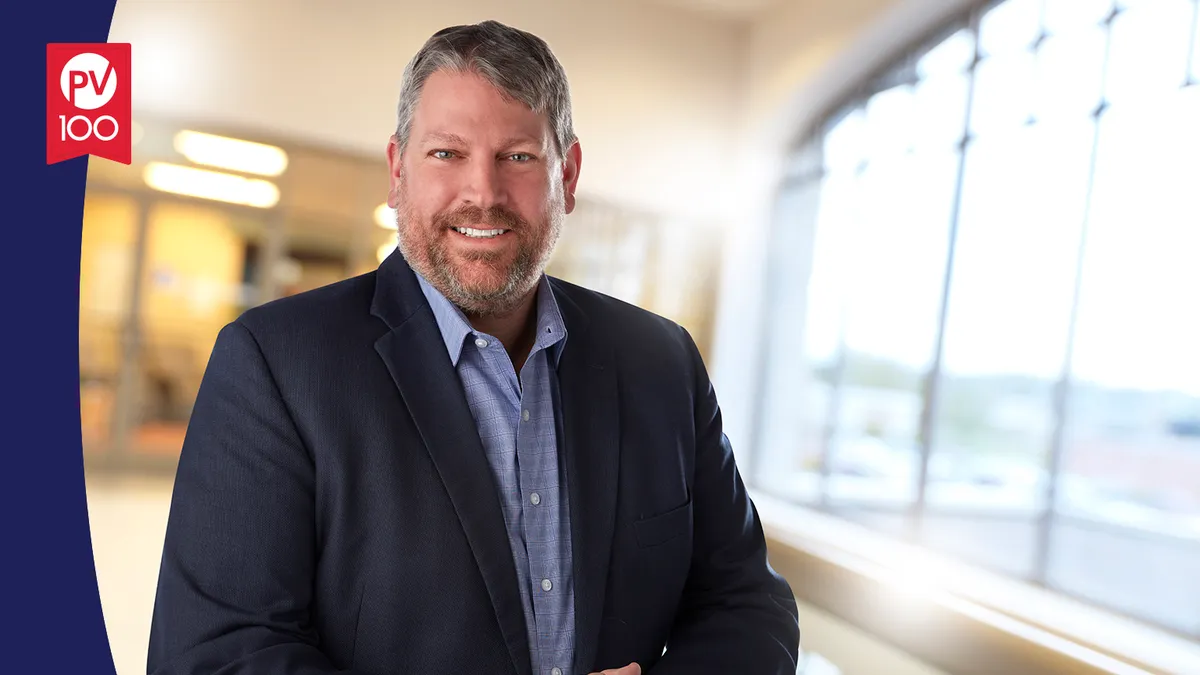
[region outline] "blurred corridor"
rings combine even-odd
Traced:
[[[947,645],[987,623],[995,653],[1060,653],[1065,672],[1200,672],[1200,202],[1200,0],[706,0],[395,3],[169,3],[121,0],[109,41],[133,43],[135,141],[133,166],[90,160],[80,265],[81,416],[98,581],[119,675],[141,674],[174,466],[197,389],[218,329],[252,306],[369,271],[395,246],[395,216],[387,207],[386,148],[403,64],[429,33],[447,25],[495,18],[545,36],[568,70],[584,157],[578,210],[570,216],[548,273],[646,307],[690,329],[712,373],[738,462],[770,522],[780,564],[801,597],[806,675],[1019,672]],[[886,564],[909,612],[903,620],[845,580]],[[945,592],[982,608],[974,612],[934,598]],[[914,609],[928,601],[949,624]],[[962,574],[931,575],[942,560]]]

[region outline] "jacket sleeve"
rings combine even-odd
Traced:
[[[319,648],[310,613],[316,558],[314,507],[314,467],[255,338],[243,324],[234,321],[219,333],[191,416],[176,475],[152,619],[147,668],[148,675],[273,675],[349,675],[350,671],[338,669]]]
[[[758,515],[740,477],[728,439],[723,432],[719,405],[697,348],[685,330],[685,340],[693,364],[696,432],[696,459],[693,491],[695,536],[692,562],[682,601],[662,659],[649,672],[653,675],[729,675],[795,675],[800,641],[796,601],[788,583],[769,566],[765,538]]]

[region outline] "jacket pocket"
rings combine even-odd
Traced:
[[[639,548],[646,548],[658,545],[685,534],[690,530],[692,518],[692,497],[689,492],[687,502],[666,512],[639,520],[634,523],[635,534]]]

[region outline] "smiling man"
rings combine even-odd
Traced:
[[[714,393],[696,346],[683,327],[645,311],[543,273],[573,202],[582,163],[564,71],[542,39],[497,22],[444,29],[430,38],[404,71],[396,132],[387,145],[391,184],[388,203],[397,210],[398,249],[374,272],[250,310],[221,330],[191,417],[176,479],[153,619],[148,665],[151,675],[283,675],[485,673],[548,675],[794,674],[799,645],[796,606],[788,585],[769,567],[761,524],[739,476]]]

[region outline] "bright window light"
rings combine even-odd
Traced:
[[[174,146],[176,150],[193,163],[230,170],[273,177],[282,174],[289,164],[287,154],[280,148],[269,145],[187,130],[182,130],[175,135]]]
[[[395,242],[390,242],[382,245],[377,249],[377,259],[381,264],[397,247]]]
[[[270,208],[278,203],[280,195],[278,188],[271,182],[260,179],[253,179],[226,173],[160,162],[150,162],[142,173],[146,184],[157,190],[188,196],[262,208]]]
[[[396,211],[388,206],[386,202],[381,204],[375,209],[374,216],[376,224],[382,228],[392,230],[397,230],[396,215]]]

